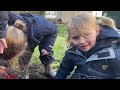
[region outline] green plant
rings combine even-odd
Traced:
[[[66,38],[67,34],[66,26],[63,24],[58,24],[57,27],[59,32],[58,35],[59,33],[58,37],[59,36]]]

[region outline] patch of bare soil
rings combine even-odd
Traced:
[[[44,69],[45,70],[43,65],[41,64],[39,64],[35,65],[37,64],[34,64],[30,65],[28,69],[29,73],[29,79],[53,79],[49,77],[49,76],[44,73]],[[20,79],[21,73],[21,71],[16,69],[9,68],[9,69],[10,70],[5,73],[0,75],[0,79]]]
[[[33,79],[51,79],[49,76],[44,73],[44,69],[45,70],[43,65],[41,64],[39,64],[35,65],[37,64],[32,64],[31,66],[30,64],[29,71],[30,77],[28,78]]]

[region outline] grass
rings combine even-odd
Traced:
[[[57,27],[59,32],[58,35],[59,36],[60,36],[64,38],[66,38],[67,34],[66,36],[66,26],[64,25],[58,25]]]
[[[53,48],[55,61],[54,61],[52,65],[55,70],[57,70],[62,59],[65,53],[66,47],[66,29],[65,31],[66,27],[64,25],[60,25],[59,27],[58,25],[58,29],[59,33],[57,37]],[[38,47],[36,47],[31,59],[30,64],[37,64],[41,63],[39,59],[39,51]]]
[[[64,38],[60,36],[58,36],[56,40],[55,44],[53,48],[55,61],[53,63],[53,67],[56,71],[57,70],[62,59],[65,53],[66,49],[66,42],[65,38]]]

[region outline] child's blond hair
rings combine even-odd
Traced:
[[[104,25],[109,26],[115,29],[117,29],[116,26],[115,22],[112,18],[104,16],[100,16],[102,17],[97,17],[97,21],[99,25]]]
[[[18,22],[22,22],[20,20],[16,20],[15,24],[12,26],[8,26],[7,29],[6,40],[8,48],[4,50],[3,54],[0,55],[0,60],[8,61],[14,57],[19,55],[18,54],[22,52],[25,48],[26,44],[26,37],[24,33],[22,32],[26,29],[26,25],[23,23],[24,24]]]
[[[72,19],[68,21],[67,26],[67,34],[68,32],[67,41],[67,45],[69,48],[71,41],[70,29],[71,30],[77,30],[78,32],[81,31],[82,33],[82,30],[87,29],[89,29],[89,26],[95,27],[97,25],[97,21],[95,16],[91,15],[93,14],[89,12],[84,12],[86,11],[79,13],[79,15],[72,17]]]

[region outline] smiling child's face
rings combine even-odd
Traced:
[[[95,28],[89,27],[89,29],[85,30],[78,30],[80,31],[74,30],[70,30],[71,40],[72,43],[77,47],[83,51],[87,52],[88,51],[93,47],[95,46],[96,42],[96,38],[99,33],[99,32],[98,28]]]

